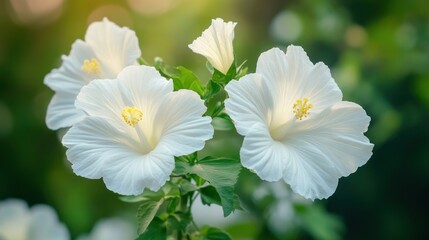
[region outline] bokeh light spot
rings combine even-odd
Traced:
[[[97,8],[92,12],[91,13],[88,18],[88,23],[91,23],[95,21],[98,21],[104,18],[104,17],[108,17],[110,21],[112,21],[122,26],[126,26],[131,27],[133,22],[129,13],[126,9],[119,5],[116,5],[112,4],[110,5],[104,5]]]
[[[348,27],[345,33],[345,41],[347,44],[348,45],[352,47],[360,47],[364,45],[367,41],[367,35],[366,30],[362,27],[358,25],[352,25]]]
[[[8,0],[12,11],[9,11],[12,19],[18,24],[29,25],[46,24],[52,22],[60,17],[62,12],[62,6],[65,0]]]
[[[291,11],[283,11],[276,16],[272,22],[270,28],[270,32],[273,38],[279,41],[284,42],[293,42],[299,38],[303,29],[301,21],[298,15]]]
[[[167,0],[128,0],[128,2],[131,8],[141,14],[146,15],[159,15],[164,13],[171,9],[179,1]]]

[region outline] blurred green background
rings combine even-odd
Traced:
[[[13,197],[26,200],[29,204],[44,203],[53,206],[74,237],[90,230],[97,219],[118,215],[132,215],[138,206],[120,202],[115,194],[107,190],[101,180],[89,180],[73,174],[65,157],[65,150],[59,141],[60,134],[47,129],[44,121],[46,109],[53,92],[43,84],[43,78],[52,69],[61,66],[60,55],[69,53],[72,43],[79,38],[83,38],[88,24],[105,16],[120,25],[125,25],[136,31],[142,51],[142,56],[152,64],[155,56],[161,56],[167,64],[174,66],[182,65],[193,70],[202,80],[210,77],[205,68],[205,59],[193,53],[187,46],[209,25],[212,18],[220,17],[228,21],[238,22],[235,32],[235,53],[238,63],[246,60],[250,72],[254,71],[258,54],[273,47],[285,47],[290,44],[302,45],[313,62],[322,61],[326,63],[343,92],[345,100],[357,102],[365,108],[372,119],[367,136],[375,145],[373,155],[369,162],[349,177],[341,179],[336,193],[327,200],[316,201],[317,210],[299,222],[294,233],[275,234],[263,217],[268,215],[246,198],[246,191],[238,190],[250,209],[255,209],[256,220],[245,226],[248,230],[247,238],[272,239],[303,239],[340,237],[346,239],[421,239],[428,237],[429,209],[429,128],[427,124],[429,116],[429,1],[425,0],[318,0],[211,0],[132,0],[122,1],[106,0],[0,0],[0,200]],[[242,139],[230,132],[218,133],[209,147],[223,141],[231,141],[229,152],[238,149]],[[240,189],[248,189],[262,183],[244,170],[240,180]],[[240,234],[231,227],[230,232],[238,239]],[[295,204],[294,211],[300,212],[300,206]]]

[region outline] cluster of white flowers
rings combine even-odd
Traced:
[[[208,139],[212,138],[214,130],[209,116],[204,116],[206,106],[198,94],[189,90],[173,91],[173,81],[165,78],[153,67],[136,65],[136,60],[141,56],[135,32],[104,19],[89,26],[84,41],[79,40],[74,43],[70,55],[63,57],[63,65],[46,76],[45,83],[56,92],[49,106],[46,121],[49,128],[54,129],[71,127],[61,141],[68,148],[67,155],[75,174],[92,179],[103,178],[108,189],[123,195],[138,195],[146,188],[156,191],[165,184],[173,170],[175,163],[174,156],[186,155],[202,149]],[[370,119],[358,104],[342,101],[342,94],[331,75],[328,67],[322,63],[312,64],[302,47],[288,46],[286,53],[276,47],[261,54],[258,61],[256,73],[248,74],[237,80],[230,81],[225,88],[229,98],[225,101],[226,111],[232,119],[239,134],[245,137],[240,155],[242,165],[253,171],[262,179],[268,181],[284,180],[295,192],[309,199],[327,198],[335,191],[339,178],[353,173],[370,159],[373,146],[363,134],[367,129]],[[212,66],[220,72],[226,75],[234,61],[233,43],[235,23],[216,19],[189,47],[196,53],[205,56]]]
[[[30,208],[28,206],[24,201],[16,199],[9,199],[0,202],[0,239],[3,240],[69,240],[70,238],[67,228],[63,224],[58,221],[58,218],[54,210],[50,207],[46,205],[36,205]]]
[[[39,204],[29,208],[25,201],[17,199],[8,199],[0,202],[0,240],[70,240],[70,235],[66,226],[58,220],[58,216],[53,208],[44,204]],[[91,233],[78,237],[78,240],[115,240],[122,239],[124,240],[135,239],[135,228],[132,222],[119,218],[103,219],[96,223]]]
[[[90,233],[86,235],[80,236],[76,240],[128,240],[135,239],[136,232],[134,224],[131,222],[121,218],[110,218],[106,219],[102,219],[97,222]]]

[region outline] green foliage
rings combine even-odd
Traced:
[[[146,231],[147,228],[154,218],[159,208],[164,201],[163,199],[158,200],[160,201],[147,200],[143,201],[138,209],[137,213],[138,223],[138,233],[140,234]]]
[[[164,196],[164,192],[162,191],[155,192],[148,190],[150,189],[145,189],[143,193],[139,195],[135,196],[120,196],[119,199],[125,202],[133,203],[138,202],[140,202],[148,200],[152,200],[156,201],[160,199]]]
[[[145,190],[144,193],[138,196],[123,196],[119,198],[122,200],[128,202],[141,202],[137,212],[138,228],[138,233],[140,234],[144,233],[147,229],[149,225],[156,215],[162,204],[166,203],[167,213],[173,213],[176,209],[180,203],[180,191],[178,187],[170,182],[167,182],[158,192],[154,192],[149,190]]]
[[[200,234],[202,235],[192,239],[199,240],[231,240],[231,237],[225,232],[217,228],[205,226],[200,230]]]
[[[178,165],[182,172],[182,173],[192,173],[197,175],[206,180],[216,187],[229,186],[233,186],[236,182],[241,169],[241,165],[239,161],[234,159],[224,158],[205,157],[197,162],[197,163],[192,165],[188,163],[184,162],[177,162],[176,165]]]
[[[173,174],[178,175],[194,174],[211,184],[211,186],[204,187],[199,189],[203,203],[209,205],[213,203],[222,206],[224,212],[224,216],[228,216],[230,214],[236,209],[241,209],[237,196],[234,192],[234,187],[241,169],[241,165],[239,161],[234,159],[222,158],[206,157],[193,164],[188,162],[180,161],[176,161],[176,167]],[[186,188],[190,188],[188,183],[185,183]],[[186,192],[184,189],[182,192]]]
[[[223,158],[205,157],[197,162],[195,164],[183,161],[176,161],[176,167],[173,172],[173,174],[178,175],[183,175],[191,173],[198,175],[203,178],[204,178],[212,184],[218,186],[233,185],[236,181],[241,168],[239,161],[234,159]],[[222,181],[226,179],[226,182]],[[222,179],[218,179],[218,177]]]
[[[204,204],[217,204],[223,207],[224,216],[228,216],[236,209],[242,209],[238,197],[234,192],[234,187],[241,169],[241,164],[237,160],[225,158],[206,157],[198,161],[196,153],[176,158],[176,167],[172,175],[174,179],[168,182],[157,192],[146,190],[140,196],[121,196],[120,199],[127,202],[140,202],[137,214],[139,239],[165,239],[166,236],[175,236],[178,238],[184,236],[193,236],[193,239],[230,239],[228,235],[221,231],[213,228],[205,228],[200,231],[193,225],[192,217],[190,213],[190,209],[196,192],[200,194]],[[211,185],[204,185],[205,181]],[[196,184],[192,184],[194,180]]]
[[[167,229],[164,221],[157,217],[150,222],[150,223],[145,232],[140,234],[137,240],[166,240],[167,238]]]
[[[231,118],[225,113],[221,113],[215,117],[213,117],[212,122],[212,124],[215,130],[222,131],[227,131],[234,130],[235,128]]]
[[[205,93],[205,88],[197,77],[191,70],[187,69],[181,66],[176,68],[178,72],[177,74],[173,74],[172,76],[174,83],[174,90],[176,91],[182,89],[186,89],[194,91],[200,95],[202,97],[204,97]]]
[[[181,183],[180,182],[180,187],[181,195],[184,195],[188,193],[193,192],[198,190],[198,187],[191,183],[189,180],[183,179]]]
[[[341,235],[340,235],[343,230],[343,226],[341,221],[335,216],[328,213],[319,206],[320,205],[312,204],[305,205],[299,204],[295,204],[295,211],[299,218],[304,229],[311,235],[316,239],[323,240],[331,240],[342,239]]]
[[[217,83],[222,86],[226,86],[227,83],[236,77],[237,71],[236,65],[234,64],[232,64],[228,70],[226,74],[225,74],[221,72],[216,69],[214,69],[213,73],[212,78],[211,80],[216,83]]]
[[[212,186],[207,186],[199,190],[203,204],[207,205],[216,204],[222,206],[225,217],[232,213],[235,209],[243,210],[238,195],[234,193],[234,187],[229,186],[223,187],[218,187],[216,188]]]
[[[217,94],[222,90],[222,86],[218,83],[215,82],[211,80],[206,84],[206,90],[203,99],[209,99]]]

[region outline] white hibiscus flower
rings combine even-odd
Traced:
[[[110,218],[108,219],[103,219],[97,222],[97,223],[94,227],[89,235],[81,236],[76,239],[78,240],[131,240],[136,238],[136,230],[133,223],[129,221],[119,218]]]
[[[213,20],[211,26],[202,33],[202,36],[199,37],[187,46],[194,52],[200,54],[207,58],[207,59],[213,67],[224,74],[226,74],[231,66],[234,60],[233,48],[234,30],[236,23],[234,22],[229,22],[225,23],[223,19],[218,18]]]
[[[136,60],[141,54],[135,32],[125,27],[120,27],[104,17],[103,21],[95,22],[89,25],[85,37],[85,41],[78,40],[73,43],[70,55],[62,57],[63,62],[61,67],[54,70],[45,77],[44,83],[56,92],[48,107],[46,118],[47,127],[54,130],[61,128],[69,127],[83,118],[84,114],[75,108],[74,103],[77,95],[82,87],[94,79],[114,79],[124,67],[136,64]]]
[[[297,193],[312,200],[326,198],[333,194],[336,188],[340,177],[349,175],[366,163],[372,154],[373,145],[363,134],[367,129],[370,119],[362,108],[355,103],[342,101],[342,94],[331,75],[327,66],[320,62],[314,65],[301,47],[289,46],[286,53],[275,48],[261,54],[258,61],[256,73],[246,75],[238,81],[231,81],[226,87],[229,97],[225,102],[226,109],[235,123],[238,133],[244,136],[244,141],[240,153],[243,166],[254,171],[262,180],[275,181],[282,179]]]
[[[173,93],[173,82],[165,80],[153,67],[143,66],[129,66],[119,73],[117,79],[109,80],[95,80],[83,88],[76,99],[76,107],[90,115],[72,127],[63,138],[62,142],[68,148],[67,156],[75,173],[86,178],[97,179],[102,177],[108,189],[123,195],[137,195],[143,192],[144,188],[156,191],[165,184],[174,167],[174,157],[188,154],[202,149],[206,141],[212,137],[214,131],[210,123],[210,117],[202,117],[206,109],[203,102],[196,93],[188,90],[180,90]]]
[[[46,205],[35,205],[30,210],[24,201],[15,199],[10,199],[0,202],[0,239],[3,240],[68,240],[70,237],[67,229],[63,224],[58,221],[58,218],[54,210],[50,207]]]

